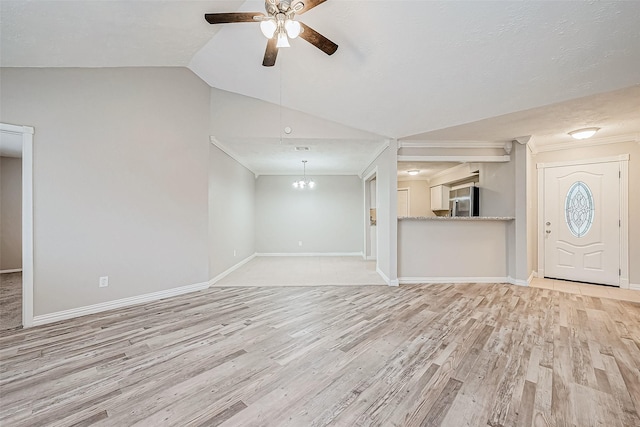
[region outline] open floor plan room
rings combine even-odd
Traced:
[[[3,332],[0,340],[2,361],[0,424],[9,426],[70,425],[211,426],[343,426],[366,425],[393,426],[631,426],[640,425],[640,303],[546,289],[499,284],[438,284],[401,286],[250,287],[215,288],[158,301],[28,329]]]

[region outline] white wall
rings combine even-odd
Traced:
[[[409,188],[409,216],[415,217],[420,216],[418,217],[436,216],[431,209],[431,193],[429,182],[425,180],[408,180],[404,181],[398,181],[397,186],[400,188]]]
[[[377,203],[377,233],[378,237],[377,254],[377,270],[383,274],[388,284],[397,285],[397,249],[398,245],[397,226],[397,140],[390,140],[389,145],[365,170],[362,175],[367,176],[376,169]]]
[[[22,220],[21,216],[22,190],[22,158],[0,157],[0,270],[22,269]]]
[[[640,285],[640,239],[640,192],[637,187],[640,182],[640,143],[632,141],[572,149],[543,152],[535,156],[535,163],[547,163],[590,159],[611,157],[629,153],[629,191],[628,195],[629,223],[629,280],[632,285]]]
[[[292,187],[295,176],[260,176],[256,181],[255,225],[256,229],[256,252],[261,253],[363,253],[364,225],[363,184],[358,176],[312,176],[306,175],[317,183],[313,190],[299,190]]]
[[[209,278],[213,278],[255,253],[255,178],[252,172],[245,168],[214,145],[210,143],[209,169]]]
[[[1,99],[0,122],[34,126],[34,315],[40,315],[208,281],[207,244],[207,185],[209,146],[209,87],[186,68],[153,68],[57,69],[36,69],[4,68],[0,70]],[[109,275],[109,287],[98,288],[99,276]]]

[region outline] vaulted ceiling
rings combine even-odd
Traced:
[[[9,67],[74,67],[187,66],[212,87],[261,100],[382,138],[457,140],[501,140],[528,134],[543,135],[554,141],[565,142],[567,129],[616,123],[619,132],[640,132],[640,119],[632,110],[640,105],[640,2],[436,1],[381,0],[377,1],[329,0],[297,18],[340,45],[336,53],[329,57],[302,39],[292,40],[290,49],[280,49],[275,67],[261,67],[266,41],[257,23],[210,25],[202,18],[206,12],[264,11],[264,1],[54,1],[1,1],[1,65]],[[355,143],[353,152],[362,152],[362,144]],[[226,143],[235,144],[231,135]]]

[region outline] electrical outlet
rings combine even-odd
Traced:
[[[234,248],[233,255],[235,258],[236,256],[236,251]]]
[[[301,247],[303,243],[301,242],[303,241],[299,241],[298,244],[300,247]]]
[[[101,276],[99,279],[99,287],[108,287],[108,276]]]

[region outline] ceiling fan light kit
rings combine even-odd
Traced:
[[[260,22],[260,30],[268,40],[262,66],[274,66],[279,48],[290,47],[289,38],[294,39],[299,36],[328,55],[332,55],[337,50],[338,45],[306,25],[294,19],[296,14],[302,14],[327,0],[292,0],[277,0],[265,0],[265,6],[266,14],[258,12],[214,13],[205,14],[205,20],[211,24],[217,24],[247,22]]]

